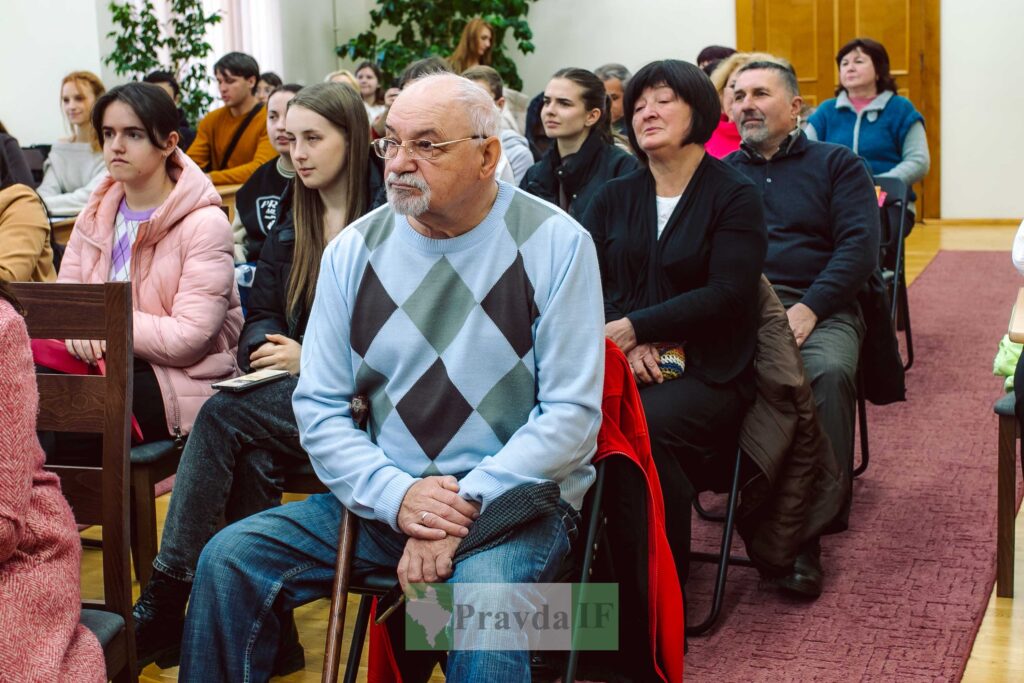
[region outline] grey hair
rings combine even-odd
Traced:
[[[778,73],[791,97],[796,97],[800,96],[800,90],[799,85],[795,71],[792,66],[775,61],[763,60],[749,62],[740,68],[737,73],[740,74],[750,71],[757,70],[769,70]]]
[[[451,74],[435,74],[418,79],[409,85],[406,90],[418,89],[431,90],[451,86],[450,102],[467,113],[474,134],[489,137],[499,136],[501,128],[501,114],[489,93],[467,78]]]
[[[618,63],[609,63],[596,68],[593,73],[601,80],[606,81],[612,79],[619,79],[624,88],[632,75],[628,69],[623,65]]]

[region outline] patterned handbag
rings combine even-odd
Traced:
[[[676,379],[682,376],[685,368],[685,351],[683,345],[679,343],[662,343],[654,345],[660,356],[660,360],[658,366],[665,381]]]

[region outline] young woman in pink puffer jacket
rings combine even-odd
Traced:
[[[135,365],[133,409],[146,441],[187,435],[202,404],[214,391],[210,384],[237,374],[235,349],[242,324],[242,314],[233,273],[232,233],[218,194],[206,175],[177,147],[177,110],[162,89],[146,83],[132,83],[114,88],[95,102],[92,121],[99,135],[109,176],[101,182],[76,222],[58,277],[59,282],[97,283],[130,280],[132,284]],[[101,341],[67,340],[68,352],[82,360],[94,363],[104,352]],[[59,438],[53,460],[66,461],[67,441]]]

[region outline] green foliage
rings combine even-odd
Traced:
[[[149,72],[159,69],[168,71],[175,75],[181,88],[181,106],[192,126],[205,114],[212,99],[206,89],[208,81],[204,60],[212,52],[212,47],[205,39],[207,28],[222,21],[220,13],[204,14],[202,0],[170,0],[170,21],[163,25],[158,21],[153,3],[149,0],[117,2],[112,0],[108,6],[116,29],[106,35],[115,41],[114,51],[104,59],[104,64],[113,65],[116,73],[140,80]],[[162,63],[158,56],[164,50],[170,63]]]
[[[520,53],[533,53],[532,32],[525,18],[532,0],[438,0],[430,2],[419,0],[378,0],[378,8],[371,11],[371,28],[336,48],[337,55],[356,61],[368,60],[378,63],[389,79],[396,77],[411,61],[432,56],[448,57],[453,53],[466,23],[475,16],[482,16],[495,30],[492,53],[492,65],[501,75],[505,83],[513,89],[521,90],[523,85],[515,64],[505,50],[504,39],[510,32]],[[375,31],[385,24],[396,27],[394,39],[381,39]]]

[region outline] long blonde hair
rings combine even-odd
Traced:
[[[341,132],[347,143],[347,160],[341,171],[346,177],[346,225],[361,217],[367,207],[367,182],[369,154],[369,122],[363,102],[358,91],[339,83],[328,82],[307,86],[288,102],[288,109],[303,107],[325,118]],[[314,299],[321,258],[326,246],[324,217],[325,206],[318,190],[308,189],[297,178],[293,185],[293,220],[295,228],[295,245],[287,293],[287,313],[294,316],[301,310],[309,311]]]
[[[496,38],[495,30],[492,26],[480,17],[475,17],[466,24],[456,48],[449,60],[455,73],[460,74],[467,68],[474,65],[471,60],[477,64],[487,66],[491,65],[494,42]],[[477,56],[477,48],[479,36],[484,29],[490,30],[492,40],[491,44],[483,55]]]
[[[63,97],[62,93],[64,85],[69,82],[73,82],[77,88],[83,91],[87,88],[93,92],[94,98],[94,105],[96,100],[106,92],[105,86],[99,77],[92,72],[83,70],[81,71],[74,71],[66,75],[61,82],[61,94],[58,99],[61,103]],[[91,110],[87,118],[91,129],[90,138],[90,143],[94,151],[101,151],[101,146],[98,133],[91,123]]]

